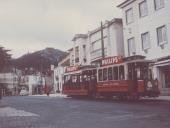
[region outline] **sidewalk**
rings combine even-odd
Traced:
[[[144,99],[150,99],[159,100],[163,100],[170,101],[170,96],[160,96],[156,98],[141,98]],[[56,94],[50,94],[49,97],[61,97],[66,98],[68,96],[58,93]],[[28,95],[31,96],[48,96],[45,94],[41,95]]]
[[[160,96],[157,98],[155,99],[162,100],[169,100],[170,102],[170,96]]]
[[[155,100],[159,100],[170,101],[170,96],[158,96],[160,97],[152,98],[141,98],[144,99],[150,100],[149,99]]]
[[[68,96],[58,93],[56,94],[50,94],[49,97],[63,97],[64,98]],[[36,95],[28,95],[31,96],[47,96],[47,94],[38,95],[40,94]]]

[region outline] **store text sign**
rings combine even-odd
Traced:
[[[66,67],[66,72],[73,72],[78,70],[78,66],[69,66],[71,67]]]
[[[116,56],[112,57],[109,57],[102,59],[102,66],[105,66],[115,64],[122,63],[123,61],[123,60],[122,56]]]

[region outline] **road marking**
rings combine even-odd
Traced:
[[[34,113],[28,112],[27,112],[23,110],[18,110],[14,108],[10,107],[2,107],[4,108],[0,108],[0,117],[31,117],[29,116],[34,117],[36,116],[37,117],[40,116]]]

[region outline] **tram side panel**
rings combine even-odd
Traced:
[[[148,63],[142,62],[135,62],[128,64],[115,65],[106,67],[102,67],[99,69],[98,70],[98,81],[97,83],[96,90],[99,95],[108,96],[134,96],[145,97],[143,96],[155,97],[159,96],[159,92],[158,85],[155,85],[154,80],[148,76],[148,71],[149,67]],[[130,69],[128,65],[130,65],[131,69]]]

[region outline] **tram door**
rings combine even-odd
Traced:
[[[136,92],[138,88],[138,84],[137,71],[137,67],[136,63],[129,63],[128,66],[128,79],[131,80],[132,80],[132,84],[129,88],[131,92]]]
[[[97,70],[95,69],[93,70],[89,70],[83,71],[83,75],[86,75],[87,77],[87,84],[89,92],[89,94],[93,94],[95,92],[96,88],[97,81],[96,76]]]

